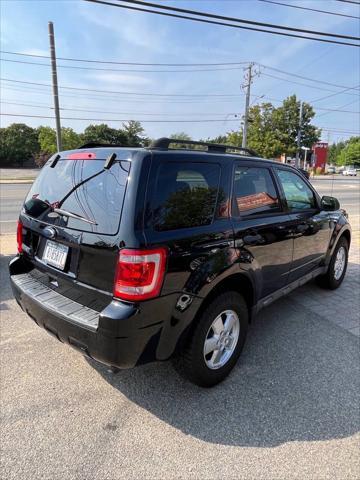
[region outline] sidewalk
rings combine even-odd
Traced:
[[[41,169],[35,168],[0,168],[0,184],[17,183],[32,183],[33,181],[39,173]]]

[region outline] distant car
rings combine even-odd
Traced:
[[[331,166],[327,168],[327,173],[330,174],[335,174],[336,172],[336,168],[332,166]]]
[[[357,176],[357,172],[355,168],[353,167],[348,167],[350,168],[345,168],[342,173],[342,175],[347,176]]]
[[[309,179],[310,178],[310,174],[307,170],[299,168],[298,169],[302,174],[305,178]]]

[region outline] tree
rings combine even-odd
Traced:
[[[131,120],[123,125],[123,131],[126,136],[126,146],[143,146],[150,141],[144,136],[145,131],[140,122]]]
[[[338,158],[341,152],[345,146],[345,142],[338,142],[340,143],[330,145],[328,152],[328,163],[334,165],[334,164],[338,164],[339,160]]]
[[[200,140],[209,143],[225,144],[228,143],[228,135],[219,135],[219,136],[212,138],[208,137],[208,138],[204,140]]]
[[[169,138],[172,139],[177,139],[186,141],[187,140],[192,140],[192,137],[185,132],[181,131],[170,135]]]
[[[91,124],[85,129],[82,137],[85,144],[91,142],[109,144],[127,145],[127,135],[125,131],[120,129],[115,129],[110,127],[106,124],[101,124],[95,125]]]
[[[352,137],[346,142],[344,147],[339,154],[337,158],[339,165],[360,165],[360,137]]]
[[[14,163],[22,166],[25,161],[34,157],[39,150],[38,138],[36,129],[20,123],[14,123],[7,127],[0,129],[0,165],[13,165]]]
[[[41,126],[37,129],[41,153],[46,154],[53,154],[57,152],[56,132],[53,128],[46,126]],[[77,133],[71,128],[67,127],[63,127],[61,130],[62,150],[70,150],[78,148],[82,142],[82,135]]]
[[[282,142],[284,147],[283,153],[290,155],[294,155],[297,150],[297,136],[299,127],[300,105],[300,101],[297,100],[296,95],[292,95],[283,101],[282,106],[274,110],[274,127],[279,131],[279,138]],[[318,141],[320,140],[321,130],[317,128],[310,123],[314,117],[315,113],[311,105],[303,101],[302,110],[301,133],[300,144],[303,146],[310,148]]]
[[[56,133],[55,129],[48,126],[40,126],[37,130],[40,147],[40,152],[36,156],[35,161],[38,166],[43,166],[46,162],[50,156],[57,152],[57,148]],[[78,148],[83,142],[82,139],[82,134],[77,134],[72,128],[66,127],[61,128],[62,146],[62,150],[70,150]]]
[[[277,123],[280,114],[274,106],[270,103],[264,103],[261,105],[257,105],[251,108],[249,112],[249,121],[247,143],[248,147],[256,151],[259,155],[270,158],[274,158],[280,156],[284,151],[285,146],[283,141],[282,141],[281,128]]]
[[[269,102],[254,106],[249,109],[247,145],[264,157],[273,158],[279,157],[281,154],[294,155],[297,149],[297,137],[299,124],[300,103],[294,95],[287,98],[280,107],[276,108]],[[312,147],[313,144],[320,139],[320,130],[310,123],[315,114],[311,106],[304,101],[302,119],[301,146]],[[242,131],[232,131],[227,134],[228,143],[232,144],[235,146],[241,146],[242,140]]]

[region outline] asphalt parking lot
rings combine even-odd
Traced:
[[[323,291],[313,283],[306,285],[261,312],[252,326],[244,352],[232,375],[222,384],[210,390],[201,389],[186,382],[172,369],[170,362],[149,365],[115,375],[56,341],[33,323],[14,303],[7,279],[7,264],[15,248],[12,236],[2,235],[0,308],[1,320],[1,445],[2,478],[11,479],[214,479],[358,479],[360,470],[359,399],[360,384],[359,331],[360,298],[359,241],[359,179],[324,180],[313,181],[321,194],[334,194],[349,211],[354,232],[348,274],[341,288],[335,292]],[[12,218],[8,210],[2,212],[10,225]]]

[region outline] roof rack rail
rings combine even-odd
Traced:
[[[116,144],[104,144],[96,142],[90,142],[78,147],[80,149],[93,148],[118,147],[124,147],[124,145]]]
[[[228,151],[232,151],[239,152],[238,155],[249,155],[259,157],[259,155],[254,151],[250,149],[246,148],[229,145],[198,141],[177,139],[172,139],[164,137],[152,142],[149,148],[161,149],[168,150],[171,144],[176,144],[194,146],[200,146],[207,147],[207,151],[213,153],[234,153]],[[196,150],[190,148],[188,150]]]

